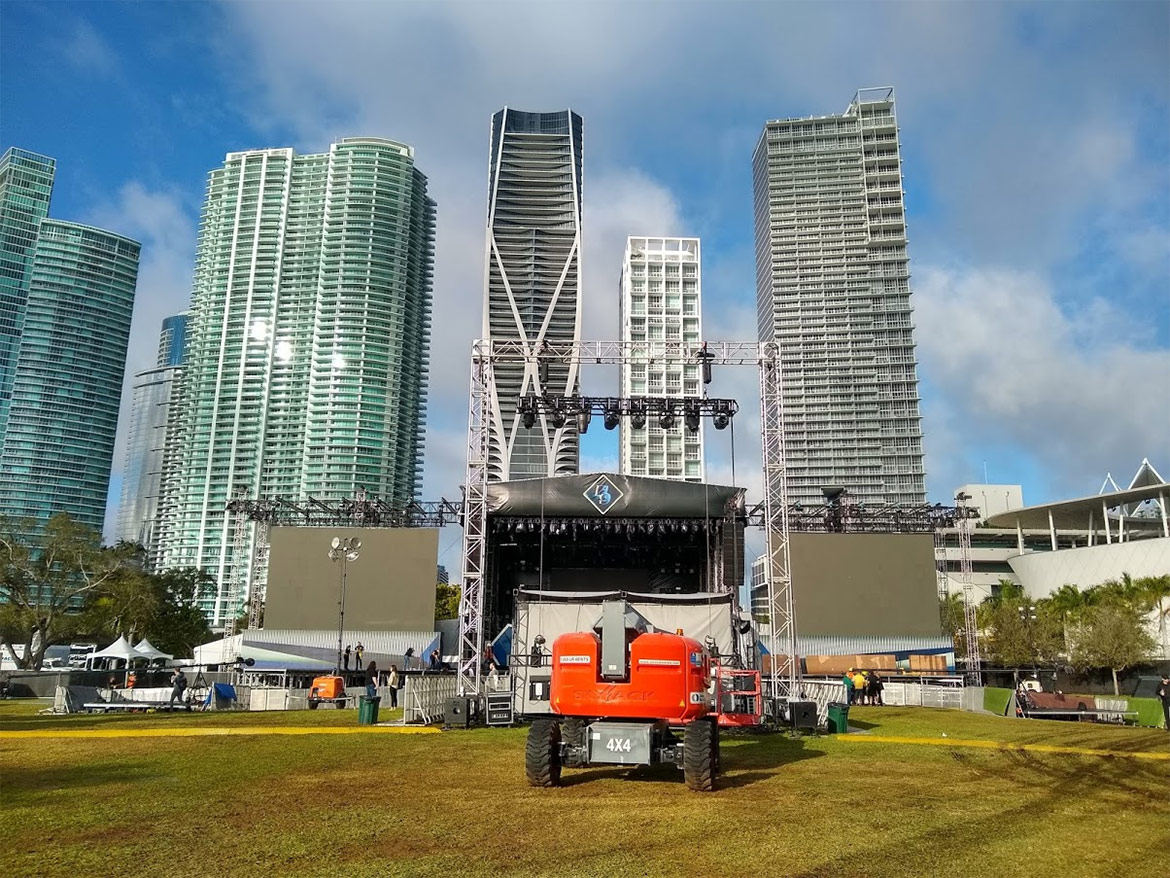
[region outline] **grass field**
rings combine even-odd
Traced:
[[[724,739],[723,783],[712,795],[688,792],[675,769],[567,769],[563,788],[535,791],[523,783],[523,729],[486,729],[421,736],[383,734],[99,739],[0,737],[0,873],[16,875],[415,876],[674,876],[1155,876],[1170,875],[1170,761],[976,749],[951,744],[975,740],[1170,754],[1170,735],[1163,731],[1020,720],[923,709],[855,708],[850,721],[873,735],[949,739],[946,747],[767,735]],[[355,711],[39,718],[28,704],[2,702],[0,730],[354,725]]]

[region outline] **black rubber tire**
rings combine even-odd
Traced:
[[[564,742],[572,746],[582,746],[584,743],[584,735],[587,722],[584,718],[572,717],[561,720],[561,737]]]
[[[694,720],[684,728],[683,765],[685,783],[688,788],[697,791],[713,791],[715,784],[718,759],[718,741],[715,723],[705,718]]]
[[[539,718],[534,720],[528,734],[525,755],[525,766],[528,783],[535,787],[552,787],[559,785],[561,774],[560,744],[561,740],[560,728],[556,721],[548,718]]]
[[[579,755],[575,760],[566,754],[566,765],[573,766],[578,766],[584,762],[584,749],[587,720],[579,717],[570,717],[562,720],[560,724],[561,739],[565,744],[576,748]]]
[[[308,700],[308,707],[311,711],[317,709],[319,702],[314,700]]]

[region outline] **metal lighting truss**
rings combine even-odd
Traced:
[[[962,586],[964,599],[964,627],[967,652],[967,685],[978,686],[982,685],[981,674],[981,658],[978,640],[978,631],[976,607],[972,575],[971,530],[975,520],[967,514],[966,501],[972,498],[961,491],[955,498],[958,510],[962,513],[957,523],[958,538],[960,553],[960,581]]]
[[[537,395],[531,394],[521,398],[519,409],[522,421],[526,415],[534,416],[539,413],[555,419],[577,420],[579,433],[585,433],[592,414],[601,415],[607,419],[613,418],[612,426],[607,423],[606,430],[617,426],[617,418],[624,417],[662,418],[663,416],[700,418],[705,416],[715,418],[717,430],[728,426],[732,417],[739,411],[737,400],[699,397],[660,397],[652,396],[616,397],[564,396],[552,394]],[[694,430],[699,429],[696,420]]]
[[[797,695],[798,666],[791,586],[783,428],[783,404],[779,347],[773,343],[739,342],[623,341],[547,342],[537,345],[517,340],[478,340],[472,346],[467,467],[464,500],[464,537],[463,590],[460,603],[460,653],[458,665],[458,690],[460,695],[479,695],[481,688],[480,664],[484,648],[484,583],[487,534],[487,497],[491,386],[495,364],[522,365],[536,373],[543,357],[575,365],[618,365],[663,361],[732,366],[756,365],[760,371],[762,442],[765,495],[763,518],[769,557],[768,592],[772,618],[772,644],[771,691],[778,699]]]

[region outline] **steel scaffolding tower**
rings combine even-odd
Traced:
[[[467,467],[464,498],[463,590],[460,603],[458,690],[461,695],[478,695],[481,691],[481,664],[484,648],[484,576],[486,568],[488,470],[490,433],[490,404],[493,370],[497,364],[536,370],[539,357],[551,357],[572,365],[620,365],[664,361],[731,366],[755,365],[760,371],[762,450],[765,493],[763,524],[766,535],[769,564],[768,593],[771,622],[771,694],[778,699],[797,695],[799,674],[791,586],[783,428],[783,402],[779,348],[775,343],[731,342],[602,341],[530,344],[520,340],[480,340],[472,344]]]
[[[966,676],[968,685],[977,686],[982,685],[981,670],[981,658],[978,640],[978,626],[972,574],[971,535],[973,520],[967,513],[966,501],[972,498],[968,495],[961,492],[955,496],[957,507],[961,514],[957,524],[958,538],[960,553],[960,581],[962,586],[964,599],[964,627],[967,656]]]

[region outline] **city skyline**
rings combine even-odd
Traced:
[[[0,515],[39,526],[61,511],[89,528],[101,529],[105,513],[140,254],[139,242],[103,229],[49,217],[55,160],[13,147],[0,156],[0,226],[4,285],[0,292],[0,401]]]
[[[281,497],[336,501],[365,493],[402,507],[418,495],[424,434],[431,311],[431,278],[436,207],[410,146],[385,138],[341,138],[324,153],[298,154],[289,147],[229,153],[209,174],[198,247],[185,362],[169,415],[159,506],[159,567],[200,567],[219,583],[218,593],[200,602],[214,625],[232,619],[252,584],[263,591],[266,566],[252,563],[253,528],[239,539],[226,508],[230,500]]]
[[[835,112],[859,86],[896,85],[911,248],[928,496],[944,503],[955,485],[982,480],[1021,483],[1034,501],[1095,491],[1102,473],[1143,457],[1170,458],[1170,442],[1155,409],[1127,406],[1132,389],[1170,371],[1170,323],[1167,319],[1170,143],[1166,7],[1158,4],[1081,4],[1033,9],[981,4],[877,4],[858,9],[694,3],[666,21],[649,7],[595,3],[567,15],[544,4],[489,11],[437,3],[370,17],[362,6],[301,7],[277,19],[248,4],[189,4],[165,10],[142,4],[9,4],[3,8],[5,138],[59,159],[59,213],[138,237],[145,245],[128,376],[153,363],[159,320],[187,305],[204,174],[229,150],[280,142],[317,152],[341,134],[391,134],[415,145],[442,210],[436,252],[436,320],[424,496],[456,496],[466,453],[467,350],[482,326],[486,125],[502,104],[542,110],[572,105],[590,124],[590,156],[583,189],[582,338],[617,337],[614,285],[629,234],[696,235],[703,239],[707,338],[755,338],[750,156],[765,120]],[[738,397],[736,482],[757,484],[753,379],[717,369],[711,395]],[[582,469],[617,468],[616,436],[592,429],[583,444]],[[728,438],[710,433],[709,479],[731,481]],[[497,43],[516,28],[523,32],[529,61],[546,72],[535,78]],[[608,394],[615,373],[586,368],[582,389]],[[404,31],[421,33],[392,62],[381,49]],[[413,70],[416,88],[386,90],[403,69]],[[632,36],[641,30],[661,35],[652,45]]]
[[[154,368],[141,371],[134,376],[133,393],[127,437],[122,487],[114,540],[138,543],[145,549],[147,566],[152,569],[158,561],[157,517],[167,426],[174,386],[186,361],[186,336],[189,311],[164,318],[160,329],[158,355]]]
[[[574,474],[579,470],[579,438],[572,422],[555,426],[542,410],[528,428],[519,414],[519,400],[526,395],[576,395],[579,391],[579,363],[558,361],[539,352],[545,345],[580,341],[583,304],[580,292],[582,226],[583,122],[573,111],[528,112],[506,107],[492,116],[490,152],[483,332],[481,337],[495,341],[519,341],[536,356],[521,366],[501,364],[494,365],[490,393],[488,479],[494,481]]]
[[[753,157],[755,212],[758,329],[760,341],[779,344],[782,368],[786,468],[789,501],[815,506],[823,501],[822,488],[843,486],[858,503],[909,507],[924,504],[923,435],[920,416],[903,183],[894,89],[882,88],[857,91],[845,112],[766,122]]]
[[[621,342],[672,342],[695,345],[702,341],[702,291],[701,243],[698,238],[632,236],[627,240],[619,282]],[[621,474],[701,482],[705,479],[704,436],[706,423],[702,418],[695,432],[686,427],[681,410],[675,414],[675,423],[665,428],[652,417],[641,427],[635,427],[627,417],[619,422],[618,470]],[[649,396],[677,398],[702,398],[700,364],[646,357],[642,361],[619,366],[619,396]]]

